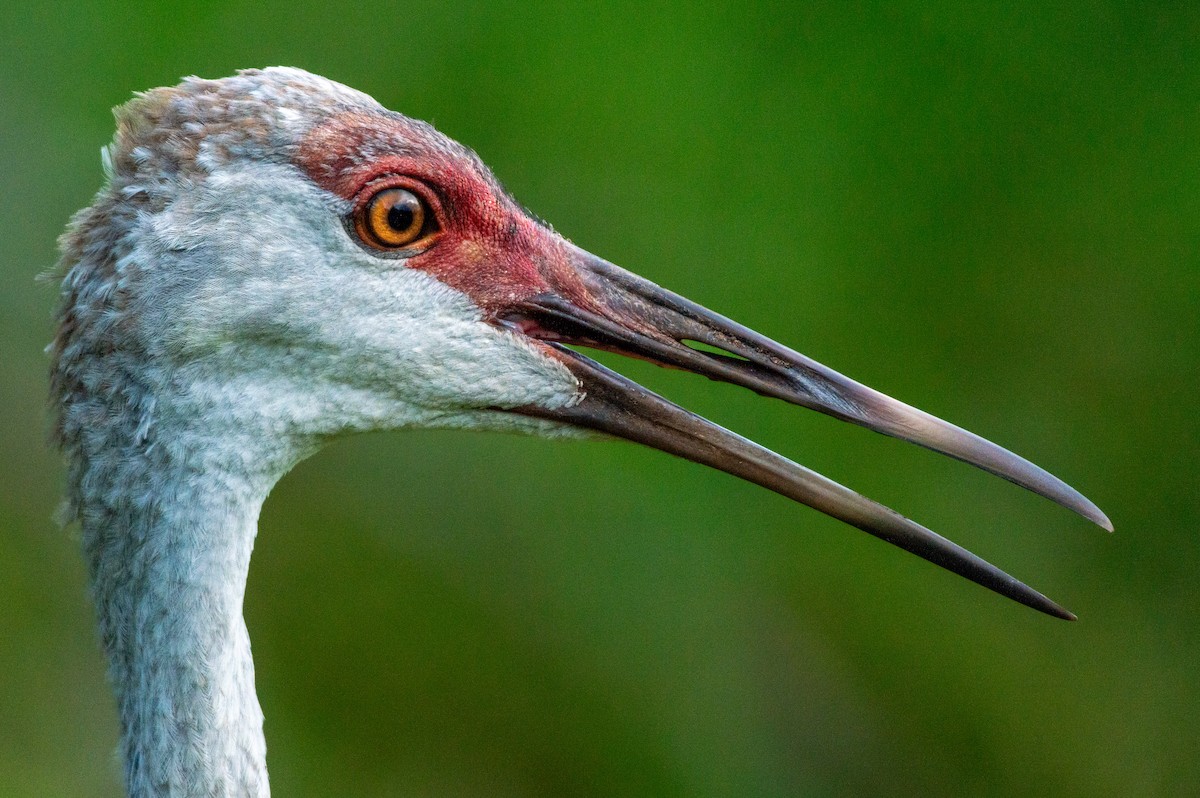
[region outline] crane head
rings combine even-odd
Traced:
[[[420,122],[387,110],[366,95],[296,69],[250,70],[217,82],[190,78],[177,87],[148,92],[118,111],[118,134],[106,157],[110,181],[92,206],[79,213],[65,238],[64,312],[55,351],[60,394],[83,379],[82,353],[106,348],[152,363],[147,380],[161,386],[157,413],[222,415],[229,429],[288,443],[298,457],[328,437],[352,431],[416,426],[505,429],[541,434],[601,434],[635,441],[747,479],[843,521],[1024,604],[1062,618],[1074,616],[1049,599],[927,528],[685,410],[586,357],[578,348],[607,350],[724,381],[942,452],[1014,482],[1111,529],[1106,516],[1081,494],[1040,468],[989,441],[872,390],[784,346],[575,246],[518,205],[475,154]]]

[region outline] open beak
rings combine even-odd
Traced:
[[[554,409],[532,406],[517,408],[517,412],[592,429],[641,443],[746,479],[841,520],[1012,599],[1059,618],[1074,619],[1073,614],[1036,591],[936,533],[851,490],[692,413],[563,345],[571,344],[611,351],[729,382],[930,448],[998,475],[1058,503],[1111,531],[1111,522],[1090,500],[1041,468],[991,442],[858,383],[755,332],[573,246],[569,250],[572,290],[540,292],[509,307],[497,319],[510,328],[546,342],[580,381],[584,397],[574,405]],[[705,352],[688,343],[708,345]]]

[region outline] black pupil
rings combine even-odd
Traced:
[[[414,224],[415,218],[415,198],[408,196],[401,196],[387,211],[387,223],[395,232],[408,232]]]

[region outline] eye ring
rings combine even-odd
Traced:
[[[352,214],[353,229],[360,241],[371,248],[386,252],[427,246],[440,230],[434,210],[423,196],[424,192],[409,181],[388,180],[381,182],[377,181],[365,189]]]

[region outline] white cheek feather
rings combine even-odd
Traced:
[[[349,204],[312,185],[292,166],[260,163],[211,175],[197,193],[155,218],[132,257],[170,263],[152,278],[170,282],[147,295],[181,297],[177,306],[147,309],[148,322],[165,331],[164,352],[194,386],[190,400],[226,403],[241,399],[240,419],[253,412],[276,436],[287,429],[307,435],[352,430],[421,426],[503,427],[545,432],[554,425],[511,419],[502,422],[479,410],[535,404],[555,408],[580,400],[580,385],[567,368],[531,341],[485,322],[469,297],[396,259],[378,258],[351,240],[341,220]]]

